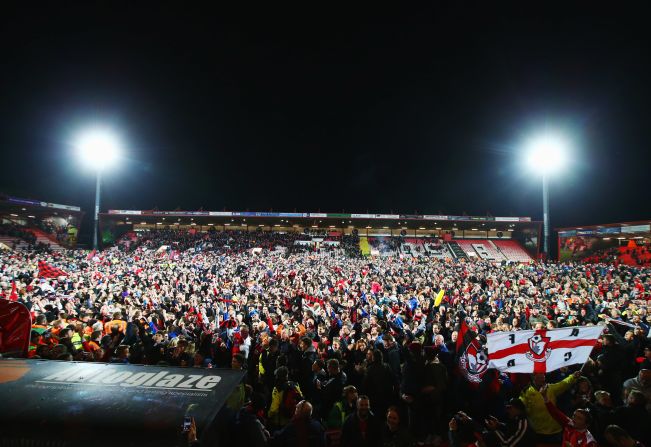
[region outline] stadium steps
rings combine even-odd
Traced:
[[[450,241],[452,242],[448,242],[448,246],[454,257],[458,259],[468,259],[467,255],[466,254],[456,241]]]
[[[0,236],[0,243],[4,244],[5,245],[11,249],[13,249],[14,242],[15,244],[16,242],[16,249],[19,250],[27,249],[29,245],[27,242],[21,239],[8,236]]]
[[[457,240],[456,243],[463,250],[464,254],[466,254],[468,258],[474,257],[478,259],[483,259],[479,254],[474,246],[477,242],[477,240]]]
[[[61,246],[54,237],[46,233],[39,229],[35,228],[28,228],[36,237],[37,243],[39,242],[50,246],[51,251],[64,251],[65,247]]]
[[[532,259],[530,255],[523,249],[517,241],[511,240],[496,240],[495,243],[504,256],[510,261],[519,262],[530,262]]]
[[[500,261],[507,260],[506,256],[505,256],[497,246],[492,240],[487,240],[487,248],[489,252],[490,253],[494,256],[496,260]]]
[[[360,236],[359,241],[359,245],[362,255],[367,256],[371,255],[371,247],[368,241],[368,238],[364,236]]]

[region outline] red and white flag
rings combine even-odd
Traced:
[[[535,330],[508,332],[495,332],[487,335],[487,343],[489,362],[489,367],[505,372],[518,373],[544,373],[556,370],[569,365],[586,363],[603,330],[603,326],[581,326],[547,330]]]

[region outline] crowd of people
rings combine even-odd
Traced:
[[[611,264],[571,264],[541,263],[501,265],[479,260],[466,261],[403,257],[361,258],[357,235],[344,236],[336,251],[298,253],[273,250],[276,245],[291,247],[301,234],[222,232],[162,232],[144,235],[129,245],[92,253],[79,250],[44,254],[31,251],[0,252],[0,277],[3,296],[8,297],[15,282],[19,301],[28,307],[34,318],[29,354],[32,358],[196,367],[245,369],[244,383],[228,398],[223,417],[233,421],[229,427],[244,445],[304,445],[381,446],[442,445],[533,446],[537,445],[586,446],[651,446],[651,353],[649,301],[651,297],[651,269]],[[588,364],[541,375],[486,373],[481,383],[469,383],[458,370],[457,343],[460,324],[464,320],[481,337],[490,332],[605,324],[606,328]],[[38,260],[66,271],[65,277],[46,279],[38,276]],[[434,305],[439,290],[445,291],[441,305]]]

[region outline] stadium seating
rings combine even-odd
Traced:
[[[29,244],[25,241],[21,239],[9,236],[0,236],[0,242],[8,247],[8,248],[13,249],[15,243],[15,249],[22,250],[28,248]]]
[[[478,241],[472,240],[464,240],[458,239],[454,241],[461,249],[468,258],[478,258],[486,259],[477,253],[473,245]]]
[[[424,247],[429,256],[434,258],[443,259],[452,258],[452,255],[448,249],[448,247],[440,242],[441,241],[436,240],[436,242],[425,242]]]
[[[51,251],[61,251],[66,249],[60,245],[52,235],[48,234],[41,230],[36,228],[28,228],[36,237],[36,241],[47,245],[49,244]]]
[[[424,247],[423,240],[415,238],[406,238],[402,240],[400,247],[401,254],[402,253],[409,256],[420,257],[426,256],[426,251]]]
[[[291,251],[314,250],[315,246],[305,242],[319,242],[323,248],[331,251],[341,249],[351,256],[394,256],[401,255],[420,258],[425,257],[441,259],[480,259],[495,262],[501,262],[505,260],[520,262],[529,262],[531,258],[518,242],[510,240],[458,239],[446,242],[437,238],[372,237],[351,235],[336,236],[331,234],[315,236],[309,234],[297,233],[246,232],[238,231],[188,232],[176,230],[152,230],[138,233],[129,232],[122,235],[116,244],[127,250],[132,250],[144,245],[151,249],[156,249],[162,245],[172,245],[179,250],[185,250],[189,248],[201,250],[221,247],[237,252],[258,247],[267,250],[285,248]],[[56,250],[63,249],[49,240],[45,240]],[[37,234],[39,242],[44,236]]]
[[[651,252],[649,252],[648,248],[644,247],[628,248],[630,247],[619,247],[617,259],[620,263],[633,266],[647,266],[651,265]]]
[[[394,256],[398,254],[397,249],[399,245],[398,238],[392,237],[368,237],[368,241],[372,248],[372,253],[376,253],[381,256]]]
[[[517,262],[530,262],[532,259],[530,255],[523,249],[517,241],[509,240],[495,240],[494,242],[496,246],[507,259],[507,260]]]
[[[474,239],[468,240],[456,240],[456,241],[466,253],[474,253],[482,259],[492,261],[502,261],[507,259],[496,247],[492,241],[488,240]]]

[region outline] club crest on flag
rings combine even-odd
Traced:
[[[535,334],[528,339],[529,352],[526,352],[525,355],[528,359],[534,362],[544,362],[550,357],[552,350],[548,345],[550,338],[539,334]]]
[[[480,383],[483,375],[488,368],[488,356],[486,350],[481,345],[477,339],[473,339],[459,358],[459,362],[463,373],[469,381]]]

